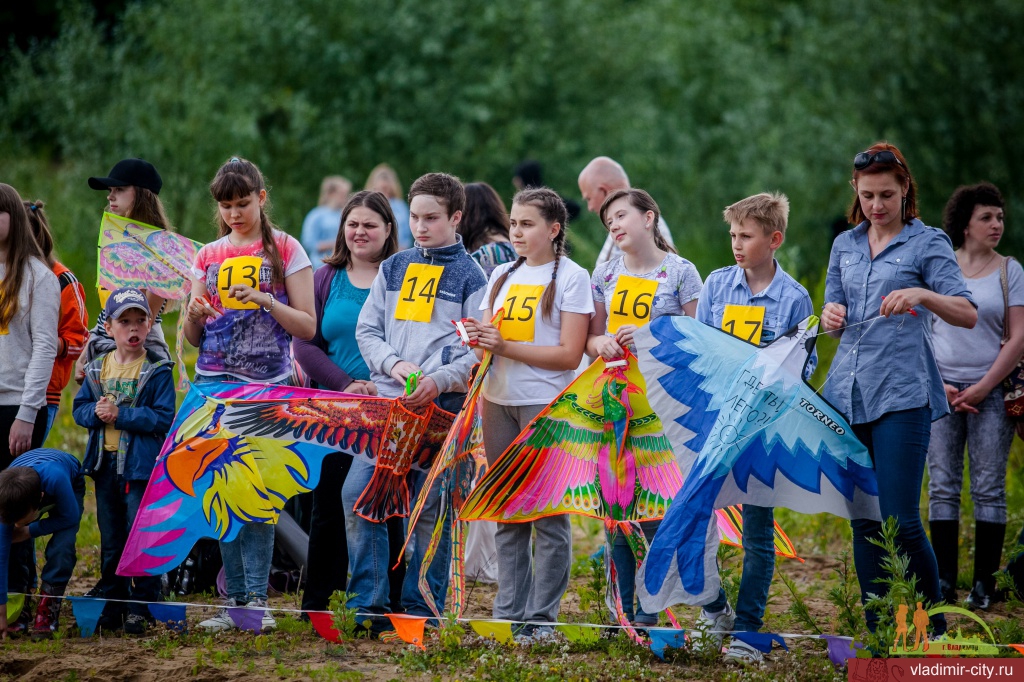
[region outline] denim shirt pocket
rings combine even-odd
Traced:
[[[877,272],[877,280],[884,282],[884,291],[887,293],[895,290],[921,286],[922,282],[920,275],[920,257],[915,254],[897,251],[897,252],[881,257],[875,265]]]
[[[839,254],[839,261],[840,273],[843,289],[849,294],[852,288],[863,285],[866,276],[866,272],[870,264],[864,254],[856,251],[848,251]]]

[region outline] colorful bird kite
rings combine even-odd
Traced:
[[[101,221],[98,245],[97,272],[97,286],[108,292],[118,288],[130,286],[146,290],[170,301],[183,301],[188,298],[191,287],[191,270],[196,254],[203,245],[179,234],[158,228],[104,211]],[[183,344],[184,316],[179,316],[176,345],[180,384],[183,389],[188,383],[181,351]]]
[[[361,513],[408,514],[409,489],[394,480],[410,467],[426,470],[447,434],[453,416],[430,406],[421,413],[409,412],[397,400],[275,385],[213,383],[194,385],[181,406],[150,479],[118,568],[120,575],[159,575],[179,564],[201,536],[231,541],[244,523],[276,523],[285,502],[292,496],[315,488],[324,456],[339,451],[377,463],[374,477],[361,498]],[[394,430],[395,413],[423,425],[419,439],[405,438],[405,429]]]
[[[622,609],[610,547],[616,533],[623,532],[639,561],[647,548],[636,522],[661,519],[681,486],[683,480],[660,420],[647,403],[645,383],[631,354],[623,360],[607,363],[600,359],[576,378],[556,399],[535,418],[492,466],[461,509],[460,518],[467,520],[488,520],[500,522],[524,522],[556,514],[573,513],[604,520],[606,531],[606,566],[609,606],[625,627],[630,628]]]
[[[634,337],[652,408],[662,417],[686,481],[660,526],[637,578],[637,591],[644,609],[652,612],[676,603],[703,604],[714,598],[720,585],[716,561],[717,525],[711,522],[714,509],[738,503],[785,507],[806,513],[828,512],[848,518],[880,518],[876,481],[870,457],[845,420],[800,377],[814,344],[818,318],[812,316],[763,349],[687,317],[663,317],[640,329]]]

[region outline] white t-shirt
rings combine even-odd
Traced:
[[[559,260],[554,303],[550,319],[543,316],[539,299],[543,290],[531,290],[526,287],[551,286],[554,262],[535,267],[522,265],[506,279],[495,300],[494,310],[506,306],[506,318],[514,321],[528,318],[532,325],[533,340],[520,342],[538,346],[558,346],[561,339],[561,312],[581,313],[591,316],[595,313],[590,288],[590,278],[588,272],[565,256]],[[510,406],[547,404],[557,397],[575,377],[575,370],[556,371],[539,368],[496,355],[482,387],[482,396],[492,403]],[[491,276],[481,304],[481,310],[489,309],[492,286],[501,275],[512,267],[513,262],[497,266]],[[512,301],[509,290],[514,284],[523,287],[511,292],[520,300]],[[520,333],[528,333],[531,328],[520,324],[517,328]],[[503,324],[503,337],[510,338],[510,330]],[[522,302],[528,299],[526,308]]]
[[[943,380],[973,384],[981,380],[991,367],[1000,351],[1004,320],[1004,302],[999,269],[987,276],[975,279],[965,278],[966,284],[978,306],[978,321],[973,330],[952,326],[932,314],[932,341],[936,362]],[[1009,306],[1024,306],[1024,269],[1015,259],[1007,262],[1008,298]]]

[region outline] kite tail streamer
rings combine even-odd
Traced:
[[[372,522],[382,522],[393,516],[404,517],[408,516],[410,505],[410,494],[405,475],[397,475],[392,468],[383,466],[378,463],[368,484],[356,502],[353,511],[359,516]]]

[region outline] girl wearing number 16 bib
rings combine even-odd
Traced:
[[[311,262],[298,241],[273,226],[266,212],[267,192],[261,171],[251,162],[234,157],[221,167],[209,187],[218,207],[219,239],[202,247],[195,257],[191,295],[184,332],[189,343],[199,348],[195,382],[228,381],[287,384],[293,371],[290,346],[293,335],[309,341],[316,332]],[[245,605],[265,608],[274,537],[274,525],[263,523],[245,523],[234,541],[220,543],[226,578],[228,606]],[[201,627],[214,631],[234,628],[234,623],[224,611],[202,622]],[[268,612],[264,612],[262,629],[270,629],[277,625]]]
[[[591,280],[595,314],[591,321],[587,349],[589,356],[610,360],[622,357],[625,348],[632,345],[632,337],[637,328],[662,315],[685,315],[695,317],[702,281],[695,265],[676,254],[658,228],[660,211],[652,197],[643,189],[613,191],[604,201],[599,214],[615,245],[621,250],[621,254],[597,266]],[[638,607],[634,615],[634,584],[636,561],[623,534],[617,532],[612,551],[624,613],[637,626],[657,625],[657,614],[648,614]],[[648,541],[652,540],[659,525],[658,520],[639,523]]]
[[[503,308],[505,313],[500,332],[491,324],[468,319],[466,328],[479,351],[491,350],[495,358],[482,388],[483,438],[489,464],[493,464],[534,417],[572,381],[584,350],[594,304],[590,294],[588,272],[564,256],[568,215],[562,198],[547,188],[521,190],[513,200],[510,222],[510,239],[519,259],[494,269],[481,305],[481,320],[491,320],[492,311]],[[493,608],[493,617],[516,621],[556,623],[560,601],[568,585],[572,558],[570,521],[567,515],[556,515],[525,523],[499,523],[496,533],[498,568],[498,591]],[[526,626],[517,631],[517,639],[542,639],[553,633],[548,625]],[[535,533],[536,568],[531,558],[531,536]]]

